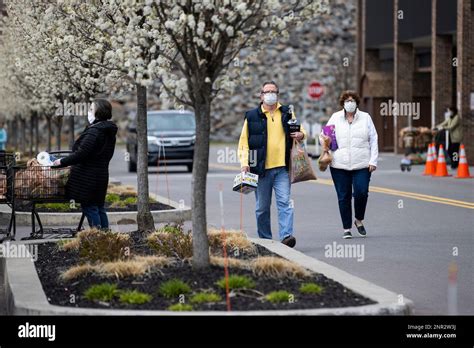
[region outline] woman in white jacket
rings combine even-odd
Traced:
[[[338,148],[332,152],[333,159],[330,168],[331,174],[338,198],[340,213],[344,230],[343,239],[352,238],[351,230],[352,222],[352,195],[354,199],[355,220],[354,224],[360,236],[365,237],[367,233],[363,224],[366,209],[371,173],[376,170],[378,155],[378,136],[372,120],[368,113],[358,110],[360,98],[355,91],[344,91],[339,98],[339,103],[342,109],[332,115],[327,124],[335,126],[335,131]]]

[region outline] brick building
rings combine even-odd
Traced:
[[[474,10],[474,0],[357,0],[357,86],[362,97],[362,107],[372,115],[379,134],[379,145],[381,150],[386,151],[402,152],[402,147],[398,138],[400,129],[407,126],[425,126],[430,128],[444,120],[444,108],[448,105],[456,105],[461,116],[464,135],[463,139],[470,164],[474,163]],[[387,106],[393,106],[396,102],[407,107],[386,115]]]

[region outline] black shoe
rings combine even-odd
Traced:
[[[350,231],[345,231],[343,235],[343,239],[351,239],[352,237],[352,235]]]
[[[355,227],[356,227],[358,232],[360,236],[365,237],[366,237],[367,232],[366,231],[363,225],[358,226],[355,221],[354,223]]]
[[[294,237],[290,235],[283,239],[281,242],[287,246],[292,248],[296,245],[296,241],[295,237]]]

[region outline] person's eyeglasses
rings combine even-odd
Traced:
[[[266,94],[273,93],[277,94],[280,92],[276,91],[261,91],[261,94]]]

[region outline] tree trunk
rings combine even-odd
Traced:
[[[75,136],[74,128],[75,124],[75,117],[71,115],[70,117],[69,115],[69,129],[70,133],[69,142],[69,149],[71,149],[71,151],[74,144]]]
[[[13,121],[11,120],[7,120],[8,133],[7,142],[6,146],[10,146],[11,147],[13,143],[12,141],[13,129]]]
[[[34,135],[34,130],[35,114],[37,113],[33,112],[30,116],[29,135],[29,149],[30,155],[33,155],[33,151]]]
[[[38,114],[36,114],[35,121],[35,152],[38,153],[39,151],[40,136],[39,133],[39,124],[40,118]]]
[[[20,141],[21,145],[21,151],[24,155],[26,151],[26,120],[22,118],[21,119],[21,137]]]
[[[138,187],[137,208],[137,218],[138,230],[145,232],[150,232],[154,230],[154,222],[153,217],[150,211],[149,200],[148,164],[148,151],[147,128],[147,88],[137,84],[137,120],[136,124],[137,136],[137,183]]]
[[[47,137],[47,151],[50,152],[52,148],[52,117],[50,116],[46,116],[47,124],[47,128],[48,132]]]
[[[16,116],[14,120],[12,122],[12,130],[10,133],[11,138],[13,139],[12,144],[13,148],[14,146],[14,151],[17,152],[18,150],[18,121],[17,117],[19,116]]]
[[[210,113],[210,98],[202,98],[200,102],[194,107],[196,119],[196,140],[194,152],[192,179],[192,222],[193,244],[193,268],[200,269],[209,267],[210,263],[209,250],[209,245],[207,233],[206,194],[206,188],[209,158]]]
[[[61,137],[62,125],[62,121],[63,117],[62,116],[58,116],[57,119],[57,131],[56,136],[57,150],[60,151],[61,149]]]

